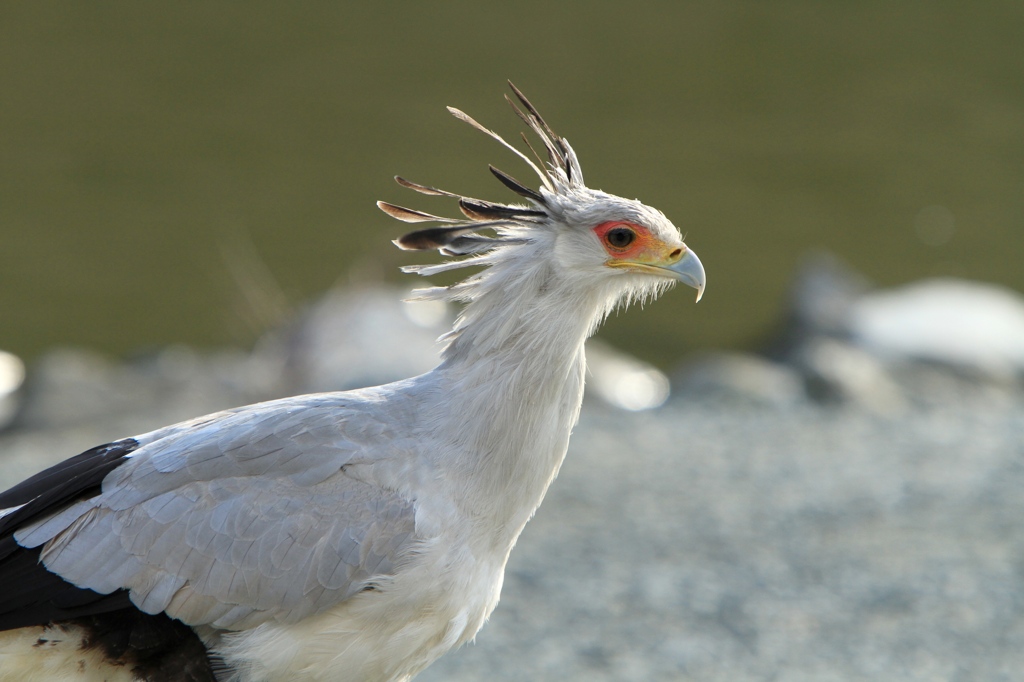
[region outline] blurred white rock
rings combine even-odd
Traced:
[[[304,392],[333,391],[377,385],[422,374],[439,364],[441,346],[436,339],[449,329],[454,316],[445,303],[409,301],[410,291],[386,287],[363,287],[355,289],[335,289],[311,305],[288,333],[288,366],[297,390]]]
[[[804,382],[800,374],[790,366],[750,354],[731,352],[712,352],[697,357],[685,364],[673,377],[675,390],[683,399],[704,402],[710,399],[722,399],[756,405],[780,407],[790,407],[806,401]]]
[[[237,350],[200,353],[189,347],[173,345],[125,362],[86,349],[62,348],[49,351],[34,362],[27,380],[17,418],[18,426],[30,429],[62,428],[94,424],[126,424],[133,431],[160,426],[211,412],[278,396],[280,368],[259,357]]]
[[[638,411],[656,408],[664,404],[670,394],[670,383],[667,376],[657,368],[598,340],[592,339],[587,342],[586,350],[588,370],[587,385],[588,395],[597,397],[612,406],[631,411]]]
[[[1007,288],[991,284],[950,278],[919,281],[896,289],[879,291],[864,295],[851,306],[847,324],[850,335],[856,344],[886,360],[923,360],[975,371],[994,379],[1011,380],[1024,373],[1024,296]]]
[[[902,390],[881,362],[869,352],[850,344],[823,336],[810,339],[794,354],[793,361],[805,375],[808,391],[812,398],[824,403],[837,403],[856,406],[879,415],[893,415],[902,413],[908,405]]]
[[[16,414],[19,404],[19,390],[22,386],[25,378],[25,366],[21,359],[12,353],[0,350],[0,429],[7,425]]]

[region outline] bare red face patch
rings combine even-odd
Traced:
[[[623,221],[610,221],[595,226],[593,230],[610,256],[614,258],[622,258],[633,259],[659,245],[660,241],[655,238],[647,228],[636,224]]]

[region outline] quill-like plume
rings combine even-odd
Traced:
[[[453,116],[494,139],[521,158],[540,177],[541,187],[535,190],[493,166],[489,166],[491,173],[506,187],[528,201],[530,205],[505,204],[482,200],[417,183],[395,176],[396,183],[422,194],[456,199],[464,219],[445,217],[380,201],[377,206],[394,218],[409,223],[432,222],[443,224],[409,233],[394,241],[400,248],[408,250],[439,250],[448,255],[476,254],[503,245],[523,242],[522,230],[512,231],[501,228],[527,228],[548,219],[546,194],[555,195],[569,187],[582,185],[582,173],[575,155],[568,143],[554,132],[520,90],[510,82],[510,86],[520,105],[506,96],[513,110],[542,141],[550,162],[544,170],[499,135],[460,110],[448,107]],[[484,236],[475,233],[488,228],[496,230],[495,236]],[[536,152],[524,133],[523,138],[532,153],[536,156]]]

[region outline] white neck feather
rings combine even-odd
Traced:
[[[460,474],[468,493],[461,502],[466,511],[491,526],[494,543],[511,545],[539,504],[563,461],[572,427],[577,420],[582,399],[585,367],[584,343],[616,299],[606,291],[596,291],[560,276],[549,260],[536,256],[535,245],[514,247],[489,269],[464,283],[461,296],[470,300],[450,337],[443,364],[434,372],[450,397],[450,433],[458,434],[457,452],[464,453]]]

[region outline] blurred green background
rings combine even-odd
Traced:
[[[485,198],[513,198],[485,172],[488,161],[524,179],[529,175],[499,146],[447,116],[444,105],[455,105],[512,139],[519,129],[502,98],[507,77],[517,83],[580,154],[588,184],[657,206],[676,222],[707,267],[709,292],[698,307],[685,291],[611,320],[603,337],[665,367],[695,348],[751,346],[772,331],[795,266],[810,249],[828,248],[883,286],[941,274],[1000,282],[1024,291],[1024,4],[1020,0],[964,2],[603,2],[285,3],[257,2],[5,3],[0,9],[0,346],[30,358],[55,345],[84,345],[117,354],[178,341],[206,347],[251,342],[281,304],[258,283],[274,280],[294,306],[339,282],[375,280],[417,284],[396,267],[423,259],[389,245],[402,227],[374,209],[376,198],[442,211],[441,200],[415,196],[392,183],[393,174]]]

